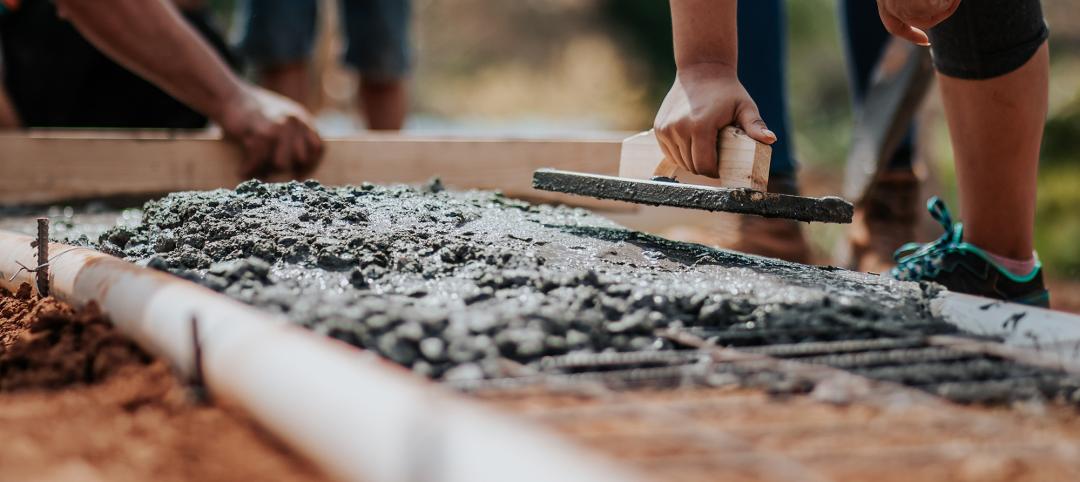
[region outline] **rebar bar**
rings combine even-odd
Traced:
[[[37,265],[34,270],[37,287],[40,296],[45,297],[49,296],[49,272],[48,268],[49,258],[49,218],[40,216],[37,220],[37,237],[35,243],[37,250]]]

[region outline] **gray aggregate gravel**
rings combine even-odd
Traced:
[[[763,331],[809,328],[796,342],[817,340],[812,333],[872,327],[910,333],[955,331],[928,315],[929,288],[831,268],[815,268],[670,241],[623,228],[585,210],[527,204],[488,191],[448,192],[437,181],[421,187],[364,185],[331,189],[312,181],[272,184],[250,181],[233,190],[175,193],[146,205],[140,222],[114,228],[99,236],[99,249],[197,282],[242,301],[283,314],[293,322],[378,353],[427,376],[459,380],[503,376],[501,358],[532,365],[545,355],[666,349],[669,345],[654,336],[654,329],[670,326],[696,326],[727,332]]]

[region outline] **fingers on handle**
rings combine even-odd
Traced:
[[[719,131],[714,127],[707,127],[698,130],[692,138],[691,143],[692,157],[697,173],[711,177],[719,177],[719,167],[717,154],[718,142],[717,144]]]
[[[689,159],[683,159],[679,150],[673,138],[673,132],[667,128],[656,127],[654,132],[661,149],[665,157],[670,160],[683,169],[690,171],[686,163]]]
[[[690,136],[679,133],[674,136],[674,143],[679,154],[679,157],[684,168],[695,174],[700,174],[693,162]]]

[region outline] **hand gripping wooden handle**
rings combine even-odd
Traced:
[[[769,166],[771,159],[771,146],[755,141],[739,128],[729,126],[719,131],[717,141],[717,155],[719,163],[719,178],[700,176],[689,173],[664,156],[653,131],[648,131],[623,140],[620,162],[620,176],[641,179],[649,179],[656,176],[674,178],[684,183],[734,188],[748,188],[765,191],[768,183]]]

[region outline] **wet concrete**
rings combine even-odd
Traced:
[[[756,215],[771,218],[782,218],[808,222],[851,223],[854,209],[850,203],[837,197],[823,197],[819,198],[770,193],[749,189],[727,189],[676,183],[664,178],[649,180],[640,180],[546,169],[541,169],[534,173],[532,186],[536,189],[657,206],[665,206]]]
[[[424,375],[453,381],[506,375],[507,360],[529,365],[546,355],[666,349],[671,345],[653,335],[655,328],[692,325],[729,333],[759,331],[766,334],[786,330],[782,342],[816,341],[819,332],[860,334],[868,330],[906,335],[956,331],[928,314],[929,288],[831,268],[810,267],[670,241],[623,228],[581,209],[531,205],[490,192],[446,193],[438,182],[417,188],[402,186],[324,187],[315,182],[267,184],[252,181],[230,191],[176,193],[146,205],[141,225],[113,229],[101,235],[99,248],[154,268],[169,271],[251,304],[282,313],[291,320],[325,334],[377,352]]]
[[[36,235],[36,218],[41,217],[50,218],[50,238],[55,241],[86,246],[99,239],[102,233],[117,226],[135,226],[141,221],[142,211],[137,207],[142,205],[142,201],[135,203],[128,203],[113,205],[95,202],[63,205],[39,206],[0,207],[0,230],[12,231],[30,235]]]

